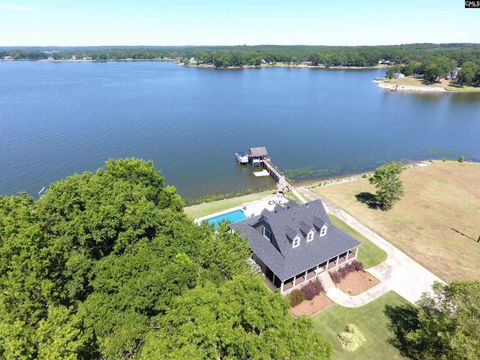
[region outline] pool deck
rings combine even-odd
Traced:
[[[198,218],[194,220],[197,224],[199,224],[212,218],[220,216],[239,210],[243,211],[246,217],[249,218],[260,214],[265,209],[272,211],[277,204],[285,204],[289,202],[289,199],[282,195],[270,195],[254,201],[245,203],[239,206],[234,207],[227,209]]]

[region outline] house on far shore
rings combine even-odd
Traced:
[[[397,73],[399,72],[393,74],[393,78],[397,79],[402,78],[403,78],[406,76],[402,73]]]
[[[447,80],[456,80],[458,77],[459,71],[460,73],[461,68],[454,68],[446,77]]]
[[[253,259],[267,279],[284,294],[288,293],[305,285],[327,271],[334,271],[357,258],[360,242],[334,226],[329,219],[323,204],[319,199],[310,203],[287,206],[277,205],[273,211],[264,210],[260,215],[230,225],[231,229],[240,234],[249,241],[250,248],[253,253]]]

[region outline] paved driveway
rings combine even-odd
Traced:
[[[418,263],[406,254],[372,231],[353,217],[333,204],[320,198],[321,197],[306,188],[301,188],[300,191],[306,196],[315,199],[321,199],[323,202],[328,213],[330,213],[338,217],[387,253],[387,259],[382,263],[367,270],[373,275],[383,282],[387,288],[396,292],[410,302],[414,303],[419,300],[423,292],[427,292],[431,293],[433,283],[437,281],[445,284],[445,282]]]

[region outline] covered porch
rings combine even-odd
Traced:
[[[305,285],[309,282],[315,279],[322,273],[325,271],[334,271],[357,258],[359,247],[357,247],[330,259],[329,260],[307,270],[285,281],[281,281],[270,271],[272,278],[268,277],[267,273],[265,274],[278,289],[279,287],[282,294],[287,294],[293,290],[301,287]]]

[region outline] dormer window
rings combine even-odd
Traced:
[[[326,235],[327,234],[328,226],[327,224],[324,224],[321,229],[320,232],[320,236],[322,237]]]
[[[263,235],[267,240],[271,241],[271,236],[272,234],[270,230],[265,227],[263,229]]]
[[[307,242],[309,242],[313,240],[314,236],[314,232],[312,229],[309,233],[308,231],[307,238]]]
[[[299,246],[300,244],[300,236],[297,235],[293,240],[293,242],[292,247],[295,248]]]

